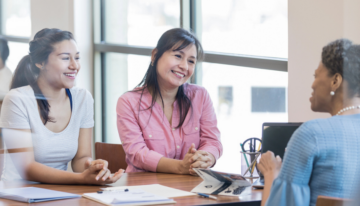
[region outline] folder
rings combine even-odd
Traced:
[[[24,202],[30,203],[47,201],[64,199],[73,198],[78,198],[82,196],[74,194],[69,193],[56,191],[52,190],[33,187],[23,187],[23,188],[1,189],[0,192],[0,198],[9,199]]]

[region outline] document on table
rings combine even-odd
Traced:
[[[28,203],[39,202],[47,201],[65,199],[82,197],[79,195],[69,193],[56,191],[47,189],[32,187],[23,187],[23,188],[1,189],[0,192],[0,198],[9,199]]]
[[[155,195],[164,196],[162,197],[172,198],[186,196],[190,196],[197,195],[194,193],[185,191],[169,187],[158,184],[152,184],[150,185],[128,186],[113,187],[103,188],[102,189],[102,190],[107,191],[119,190],[132,189],[141,189],[147,192],[151,193]]]
[[[87,193],[83,194],[83,197],[87,198],[106,205],[151,205],[168,204],[177,203],[172,199],[171,199],[161,196],[152,194],[141,189],[128,189],[128,191],[120,190],[109,191],[105,191],[102,193]]]
[[[252,185],[242,176],[237,174],[232,174],[228,173],[218,172],[208,169],[200,169],[194,168],[194,170],[204,181],[194,188],[191,192],[210,194],[215,195],[238,196],[248,187]]]

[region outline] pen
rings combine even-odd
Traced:
[[[114,192],[121,191],[128,192],[129,190],[130,189],[125,189],[123,190],[109,190],[97,191],[98,194],[101,194],[105,192]]]
[[[253,166],[254,163],[256,162],[257,158],[260,154],[260,153],[256,155],[253,161],[250,165]],[[249,166],[243,175],[244,177],[245,175],[251,168],[252,167],[250,167]]]
[[[209,195],[202,193],[196,193],[200,196],[206,198],[214,199],[217,200],[217,197]]]
[[[244,153],[243,154],[245,160],[247,165],[248,168],[249,166],[249,164],[246,156],[245,151],[244,151],[242,146],[244,145],[240,143],[241,148]]]
[[[251,171],[251,174],[253,174],[253,171],[254,173],[256,163],[254,163]],[[258,151],[256,152],[260,152],[261,146],[261,141],[258,147]]]

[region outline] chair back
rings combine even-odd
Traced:
[[[98,159],[102,159],[108,161],[109,164],[108,169],[113,173],[117,172],[120,168],[125,170],[127,168],[127,164],[125,160],[126,156],[126,155],[123,148],[121,144],[112,144],[108,143],[96,142],[95,145],[95,158]]]
[[[342,206],[350,202],[350,200],[348,199],[337,198],[325,196],[318,196],[316,204],[316,206]]]

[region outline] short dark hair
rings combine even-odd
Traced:
[[[2,60],[4,65],[5,63],[8,58],[10,52],[9,51],[8,42],[5,38],[1,37],[0,38],[0,57]]]
[[[347,81],[349,85],[349,95],[353,97],[354,95],[360,96],[360,45],[354,45],[350,40],[346,39],[339,39],[334,41],[323,47],[322,56],[322,62],[329,71],[329,75],[334,75],[337,73],[341,75],[343,79]]]

